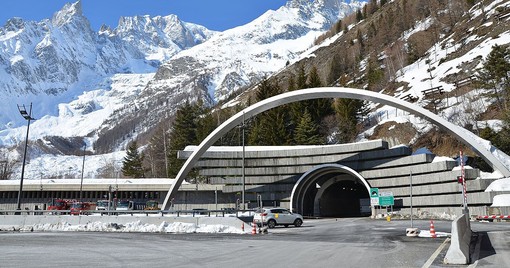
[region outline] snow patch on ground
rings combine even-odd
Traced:
[[[66,222],[62,222],[54,224],[38,224],[31,226],[26,226],[21,229],[21,231],[60,231],[65,232],[69,231],[73,232],[77,231],[88,232],[130,232],[153,233],[218,233],[241,234],[245,234],[246,232],[239,228],[219,224],[215,225],[208,225],[189,223],[176,222],[172,223],[163,222],[159,225],[142,223],[139,221],[124,224],[97,222],[91,222],[86,224],[72,225]]]

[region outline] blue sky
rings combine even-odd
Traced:
[[[200,24],[212,30],[221,31],[245,24],[260,16],[269,9],[275,10],[284,5],[288,0],[82,0],[83,13],[89,19],[94,30],[98,30],[102,23],[115,28],[121,16],[148,15],[153,16],[175,14],[183,21]],[[2,0],[0,11],[0,25],[3,26],[8,19],[14,17],[20,17],[26,20],[39,21],[46,18],[51,18],[54,13],[59,10],[68,2],[76,2],[72,0]]]

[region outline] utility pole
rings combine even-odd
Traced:
[[[245,116],[243,112],[242,134],[242,206],[243,210],[246,209],[245,204]]]
[[[82,191],[83,185],[84,173],[85,157],[86,144],[85,143],[83,149],[83,153],[82,170],[81,175],[80,192],[80,202],[82,202]]]

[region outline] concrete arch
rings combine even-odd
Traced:
[[[497,170],[507,177],[510,177],[510,170],[486,148],[476,141],[476,136],[468,131],[451,123],[444,119],[421,107],[391,96],[375,92],[357,89],[336,87],[325,87],[321,88],[314,88],[299,90],[288,92],[266,99],[246,108],[233,116],[218,127],[204,139],[198,147],[186,161],[177,175],[174,184],[172,184],[163,204],[163,209],[169,209],[169,201],[175,194],[186,176],[201,156],[211,146],[221,137],[234,127],[240,124],[245,120],[267,110],[286,104],[304,100],[324,98],[344,98],[365,100],[392,106],[424,118],[433,123],[454,136],[470,148],[487,162],[495,170]]]
[[[290,206],[291,210],[295,212],[302,213],[302,209],[304,206],[304,197],[309,188],[315,186],[315,184],[319,178],[327,174],[333,174],[344,173],[350,175],[358,180],[362,182],[366,189],[368,194],[370,190],[370,186],[366,180],[357,172],[351,168],[343,165],[337,164],[323,164],[325,165],[320,165],[304,173],[296,183],[293,188],[291,195],[291,199]]]

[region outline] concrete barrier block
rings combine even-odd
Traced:
[[[463,214],[456,219],[452,222],[451,240],[451,244],[443,261],[447,264],[469,264],[470,260],[470,248],[471,238],[472,232],[470,227],[469,218],[467,214]]]

